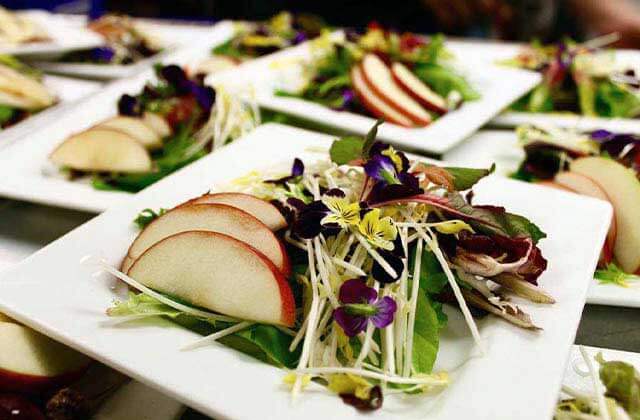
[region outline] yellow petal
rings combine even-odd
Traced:
[[[289,373],[283,378],[283,382],[291,387],[294,385],[298,376],[301,376],[301,389],[303,389],[310,383],[311,379],[311,375],[307,374],[301,375],[297,375],[294,373]]]
[[[461,220],[455,219],[457,220],[452,220],[431,224],[439,232],[445,234],[456,234],[464,230],[474,233],[473,228],[465,222]]]
[[[359,376],[350,374],[334,374],[329,376],[328,381],[328,389],[338,394],[352,394],[361,399],[368,399],[372,385],[365,379]]]

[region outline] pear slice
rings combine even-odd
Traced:
[[[49,158],[56,165],[82,171],[94,171],[127,172],[131,173],[148,172],[153,168],[149,153],[141,144],[131,137],[119,131],[94,128],[77,134],[69,138],[57,147],[51,154]]]
[[[146,148],[150,150],[156,149],[162,146],[161,137],[142,120],[138,118],[125,116],[117,116],[98,124],[93,128],[119,131],[135,139]]]
[[[224,192],[222,193],[209,193],[185,202],[180,206],[188,205],[213,203],[224,204],[241,209],[255,217],[270,228],[273,232],[287,227],[287,222],[279,210],[273,204],[249,194],[233,192]]]
[[[123,262],[123,271],[128,268],[125,264],[129,264],[137,259],[149,248],[165,238],[180,232],[196,230],[209,231],[223,233],[248,244],[263,254],[287,277],[290,273],[289,260],[282,244],[268,227],[250,214],[237,208],[223,204],[194,204],[186,206],[179,206],[164,214],[148,225],[138,236],[131,245],[127,254],[130,261]]]
[[[129,276],[154,290],[180,298],[194,305],[240,319],[292,327],[295,320],[295,304],[292,292],[285,278],[269,259],[257,250],[243,242],[222,233],[206,231],[187,231],[170,236],[157,243],[147,250],[138,258],[129,271]]]
[[[0,65],[0,90],[7,94],[24,98],[32,104],[31,109],[38,109],[50,106],[55,102],[55,97],[48,90],[45,86],[38,81],[19,72],[5,65]]]
[[[614,209],[616,221],[616,235],[614,249],[614,257],[625,272],[636,273],[640,268],[640,183],[634,171],[611,159],[599,157],[587,157],[577,159],[570,164],[571,171],[585,176],[596,182],[606,193]]]

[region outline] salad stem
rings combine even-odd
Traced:
[[[594,368],[592,361],[590,357],[583,346],[579,346],[580,353],[585,362],[590,376],[592,381],[593,386],[597,399],[599,410],[598,408],[599,413],[603,420],[611,420],[610,414],[608,410],[607,405],[605,400],[604,391],[602,388],[600,380]]]
[[[359,368],[362,364],[369,352],[369,348],[370,348],[375,327],[372,323],[368,323],[366,331],[365,338],[361,350],[355,363],[354,362],[354,367]],[[379,282],[375,282],[373,287],[377,294],[379,290]]]
[[[312,368],[296,369],[295,373],[299,375],[310,374],[317,375],[343,373],[352,374],[397,384],[420,384],[434,386],[443,386],[448,384],[449,382],[447,378],[442,378],[437,375],[427,375],[416,377],[403,377],[375,372],[360,368],[340,367],[320,367],[316,368]]]
[[[243,321],[225,329],[216,332],[207,336],[201,338],[191,343],[184,346],[179,350],[183,351],[192,350],[209,344],[216,341],[221,338],[250,327],[254,323],[246,321]]]
[[[423,250],[423,240],[418,239],[416,250],[416,255],[414,263],[414,271],[412,276],[411,293],[409,301],[409,310],[406,337],[407,337],[403,370],[402,371],[403,376],[409,376],[411,372],[411,368],[413,357],[413,333],[415,326],[415,320],[417,304],[417,300],[419,291],[421,263]]]
[[[356,238],[369,254],[391,277],[396,278],[397,274],[395,270],[380,256],[378,252],[373,249],[362,235],[354,232]]]

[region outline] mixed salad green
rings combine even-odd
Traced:
[[[305,14],[294,14],[284,11],[263,22],[255,23],[236,23],[236,32],[233,38],[213,49],[211,54],[229,57],[239,61],[265,55],[303,42],[317,37],[324,31],[327,26],[319,17]]]
[[[399,393],[413,394],[431,391],[449,383],[446,372],[434,372],[442,332],[448,320],[442,304],[450,304],[460,309],[475,341],[483,348],[475,318],[493,314],[524,329],[538,329],[523,309],[507,298],[506,291],[537,303],[551,304],[555,300],[536,285],[547,264],[536,244],[546,236],[534,223],[501,207],[471,204],[471,187],[494,170],[437,166],[410,159],[387,144],[375,141],[377,125],[365,138],[347,137],[334,141],[330,151],[330,159],[307,165],[295,158],[291,172],[281,177],[252,173],[233,182],[233,189],[274,203],[289,223],[279,232],[294,270],[288,281],[297,307],[293,328],[269,325],[193,307],[189,302],[152,290],[100,260],[93,261],[133,288],[128,300],[116,302],[107,312],[115,323],[148,317],[163,316],[205,336],[189,348],[216,341],[290,372],[283,378],[295,396],[312,382],[321,384],[361,411],[380,408],[385,395]],[[163,215],[148,210],[135,221],[144,225]]]
[[[55,104],[55,97],[42,83],[42,77],[41,73],[11,56],[5,55],[0,55],[0,130],[7,128],[50,106]]]
[[[610,42],[615,41],[615,37],[607,36],[580,44],[568,39],[552,45],[545,45],[535,42],[517,56],[503,63],[541,72],[543,76],[543,82],[512,106],[514,111],[535,112],[570,112],[587,116],[617,118],[636,118],[640,113],[640,81],[635,69],[622,64],[617,60],[615,51],[601,48]]]
[[[562,386],[562,393],[566,396],[558,402],[554,418],[556,420],[577,420],[581,419],[606,420],[640,420],[640,374],[631,364],[621,361],[606,361],[600,352],[595,358],[600,367],[597,372],[584,348],[580,347],[581,354],[587,368],[587,374],[591,379],[594,390],[590,393],[586,393],[566,385]]]
[[[318,56],[308,68],[308,81],[303,89],[298,92],[278,91],[278,95],[298,97],[325,105],[333,109],[350,111],[370,115],[375,112],[368,108],[354,86],[351,71],[363,58],[368,53],[374,53],[388,63],[393,62],[402,63],[425,85],[446,101],[445,108],[454,109],[463,102],[477,100],[480,96],[467,80],[450,65],[451,54],[446,50],[443,35],[428,37],[411,33],[401,33],[385,29],[372,22],[364,33],[348,30],[343,40],[329,40],[328,36],[317,42]],[[433,118],[439,114],[431,112]]]

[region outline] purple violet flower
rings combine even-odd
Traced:
[[[301,43],[307,40],[307,37],[305,33],[301,31],[297,31],[297,32],[293,40],[293,44],[296,45]]]
[[[342,305],[334,311],[333,318],[343,330],[347,336],[352,337],[366,330],[369,320],[377,328],[384,328],[392,322],[397,309],[397,305],[393,298],[386,296],[379,298],[378,294],[375,289],[368,287],[364,281],[360,279],[351,279],[343,283],[339,292],[339,299]]]
[[[304,164],[299,158],[295,158],[291,170],[291,174],[281,178],[270,180],[266,180],[262,182],[276,184],[281,184],[283,185],[292,180],[304,174]]]
[[[93,60],[100,62],[108,63],[112,60],[115,55],[114,50],[108,47],[99,47],[91,50],[91,55]]]
[[[364,169],[367,175],[375,180],[384,182],[389,185],[400,184],[394,163],[389,157],[377,154],[365,163]]]

